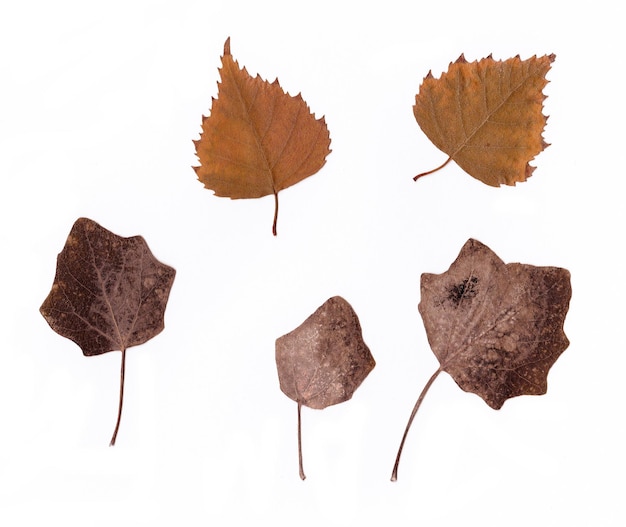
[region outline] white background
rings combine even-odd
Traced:
[[[405,2],[153,1],[38,1],[5,2],[0,9],[0,229],[2,289],[0,311],[0,524],[8,526],[393,525],[489,526],[618,525],[626,523],[624,401],[624,136],[623,9],[614,2]],[[446,373],[438,377],[415,420],[395,484],[388,480],[402,432],[419,391],[437,367],[417,310],[421,272],[444,272],[470,236],[484,242],[505,261],[566,267],[572,272],[573,296],[565,328],[571,344],[551,370],[547,395],[511,399],[497,412],[478,397],[461,391]],[[491,189],[453,165],[414,184],[411,177],[446,160],[422,133],[411,114],[415,94],[429,69],[437,77],[463,52],[468,60],[557,54],[548,78],[545,140],[552,145],[536,158],[533,178],[515,187]],[[274,198],[235,201],[215,197],[196,180],[194,141],[217,88],[219,59],[229,35],[233,56],[252,73],[279,82],[291,95],[300,92],[317,116],[326,115],[333,150],[321,172],[282,193],[277,239],[270,234]],[[116,418],[120,353],[85,358],[75,344],[53,332],[38,311],[53,281],[56,259],[76,218],[86,215],[120,236],[143,235],[157,258],[178,269],[161,335],[128,352],[125,407],[117,447],[107,446]],[[305,483],[297,477],[296,404],[280,393],[274,359],[274,340],[297,326],[332,295],[343,295],[357,312],[377,366],[349,402],[319,411],[303,408]]]

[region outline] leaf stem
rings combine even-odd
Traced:
[[[277,234],[277,229],[278,209],[278,192],[274,192],[275,204],[275,208],[272,232],[275,237]]]
[[[415,181],[420,178],[427,175],[431,174],[441,169],[447,165],[452,159],[452,157],[449,157],[443,164],[436,168],[426,172],[417,175],[412,179]]]
[[[120,382],[119,403],[117,420],[113,435],[110,442],[110,446],[114,446],[120,425],[122,413],[123,404],[124,386],[125,370],[126,354],[126,349],[122,349],[122,354],[120,376]]]
[[[299,466],[299,474],[301,479],[303,480],[307,479],[303,469],[302,446],[301,435],[301,406],[302,406],[300,402],[297,403],[298,423],[298,444]]]
[[[410,416],[403,436],[399,448],[393,469],[391,479],[391,481],[396,481],[400,459],[406,438],[412,423],[419,408],[427,392],[434,381],[442,370],[441,365],[427,382],[419,396]]]

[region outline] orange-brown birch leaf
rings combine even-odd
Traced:
[[[275,236],[278,210],[278,192],[295,184],[319,171],[325,163],[329,153],[330,137],[324,118],[316,119],[300,94],[292,97],[283,91],[277,80],[270,84],[259,76],[253,77],[233,59],[230,50],[230,37],[225,43],[218,87],[218,96],[212,100],[212,108],[209,117],[203,117],[201,138],[194,142],[200,166],[194,168],[199,180],[217,196],[234,199],[257,198],[269,195],[274,195],[275,207],[273,230]]]
[[[504,61],[496,61],[491,56],[469,64],[462,55],[455,63],[451,63],[447,72],[437,79],[429,73],[421,85],[413,108],[415,117],[420,127],[434,145],[450,157],[439,167],[418,175],[414,179],[436,171],[452,160],[470,175],[490,186],[513,185],[530,177],[535,168],[528,163],[547,146],[542,135],[547,119],[542,112],[545,96],[542,91],[548,81],[545,77],[555,59],[554,54],[522,60],[518,56]]]

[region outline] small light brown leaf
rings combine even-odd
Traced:
[[[347,301],[337,296],[329,299],[297,328],[276,340],[276,360],[281,391],[298,404],[298,436],[301,479],[305,479],[302,464],[300,410],[302,405],[317,409],[321,409],[349,400],[353,394],[376,364],[363,338],[361,328],[357,315]]]
[[[569,344],[563,329],[571,295],[570,274],[566,269],[555,267],[540,267],[517,263],[506,264],[484,244],[470,238],[463,247],[458,257],[446,272],[438,275],[425,273],[421,279],[421,300],[419,306],[430,346],[441,364],[420,395],[409,420],[394,467],[392,480],[396,478],[401,451],[410,426],[426,392],[441,371],[448,372],[463,390],[477,394],[492,408],[499,409],[507,399],[521,395],[538,395],[546,393],[548,371]]]
[[[429,73],[422,83],[413,108],[415,117],[421,129],[436,146],[449,156],[448,160],[436,169],[417,175],[415,179],[438,170],[453,160],[467,173],[490,186],[511,185],[525,181],[535,170],[528,163],[547,146],[542,136],[547,119],[542,112],[545,95],[541,92],[547,83],[545,77],[555,59],[555,54],[521,61],[519,56],[503,61],[496,61],[491,56],[469,64],[462,55],[438,80]]]
[[[225,44],[219,83],[218,97],[214,99],[210,116],[203,117],[201,139],[194,142],[200,166],[194,168],[199,180],[216,195],[233,199],[252,198],[274,195],[275,205],[273,232],[275,236],[278,210],[278,192],[295,184],[319,171],[325,163],[329,153],[330,137],[324,118],[316,119],[300,95],[293,97],[283,91],[277,80],[270,83],[257,76],[253,77],[232,58],[229,38]]]
[[[126,349],[144,343],[161,332],[164,326],[164,313],[175,274],[175,270],[155,259],[141,235],[128,238],[119,237],[88,218],[80,218],[74,223],[62,252],[58,255],[56,273],[51,290],[39,310],[54,331],[78,344],[85,356],[97,355],[116,350],[122,351],[122,360],[118,419],[110,445],[115,443],[120,422],[122,410]]]

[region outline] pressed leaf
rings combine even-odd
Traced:
[[[330,137],[324,118],[316,119],[299,93],[294,97],[284,93],[277,80],[270,83],[257,76],[253,77],[233,59],[230,50],[230,39],[226,40],[220,73],[221,81],[218,85],[218,97],[213,99],[211,112],[208,117],[203,117],[201,138],[195,144],[200,166],[194,168],[199,180],[216,195],[233,199],[254,198],[273,195],[275,203],[273,230],[275,236],[278,213],[278,193],[283,190],[318,172],[324,164],[329,153]]]
[[[298,404],[298,442],[300,477],[305,480],[302,461],[301,436],[301,405],[319,410],[348,400],[374,367],[376,363],[363,339],[361,328],[357,315],[347,301],[337,295],[329,299],[297,328],[276,340],[276,361],[281,391]]]
[[[122,352],[119,405],[117,421],[110,445],[115,444],[122,413],[126,349],[144,343],[161,332],[164,327],[164,313],[175,274],[175,269],[161,263],[153,256],[142,236],[124,238],[116,235],[88,218],[79,218],[73,225],[62,252],[58,255],[56,273],[51,290],[39,310],[54,331],[78,344],[86,357],[118,350]]]
[[[471,238],[463,247],[459,255],[447,272],[440,274],[423,274],[421,278],[421,300],[419,306],[430,346],[440,365],[421,393],[410,417],[397,457],[391,480],[396,479],[401,452],[412,421],[428,389],[440,372],[446,371],[463,390],[477,394],[492,408],[499,409],[508,398],[523,395],[540,395],[546,393],[548,371],[569,344],[563,329],[571,295],[570,274],[566,269],[555,267],[540,267],[517,263],[506,264],[486,246]]]
[[[439,167],[419,175],[415,179],[438,170],[453,160],[467,173],[490,186],[513,185],[530,177],[535,168],[528,163],[547,146],[542,135],[547,119],[542,113],[545,96],[542,91],[547,83],[545,77],[555,59],[554,54],[522,60],[519,56],[503,61],[496,61],[491,56],[469,64],[462,55],[438,80],[429,73],[421,85],[413,108],[415,117],[420,127],[434,145],[450,157]]]

